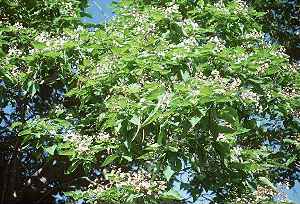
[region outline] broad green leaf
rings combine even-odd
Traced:
[[[106,166],[110,164],[116,159],[120,156],[114,155],[109,155],[101,165],[102,167]]]
[[[76,155],[76,154],[75,150],[71,149],[72,150],[58,150],[58,154],[64,156],[68,156],[72,157]]]
[[[174,172],[170,166],[167,166],[164,171],[163,174],[164,172],[164,176],[168,182],[169,182],[172,176],[174,175],[175,171]]]
[[[141,118],[139,116],[135,115],[130,119],[130,122],[138,126],[142,125],[141,124]]]
[[[49,153],[49,154],[53,156],[55,151],[57,147],[57,145],[55,145],[45,148],[45,151]]]
[[[128,156],[122,156],[122,158],[123,158],[130,162],[133,161],[132,157]]]
[[[194,117],[193,117],[189,120],[192,126],[192,128],[196,126],[199,122],[201,119],[201,118],[196,116]]]
[[[176,190],[172,189],[170,189],[170,190],[162,194],[161,198],[168,200],[175,200],[179,201],[183,199],[182,198],[180,194]]]
[[[271,181],[270,183],[270,180],[268,178],[264,177],[259,177],[259,179],[262,183],[263,184],[271,188],[273,189],[271,190],[277,191],[277,189]]]

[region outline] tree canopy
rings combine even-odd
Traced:
[[[289,60],[286,49],[299,42],[295,36],[287,39],[279,34],[281,21],[273,20],[271,26],[263,21],[276,4],[271,2],[230,0],[217,1],[209,0],[122,0],[114,4],[116,16],[106,23],[97,25],[83,24],[80,20],[88,2],[76,0],[17,1],[1,0],[0,5],[0,95],[0,121],[2,178],[0,190],[1,204],[23,202],[34,195],[40,198],[36,203],[45,203],[47,198],[58,192],[63,192],[72,200],[92,203],[187,203],[191,200],[206,199],[211,203],[273,203],[278,184],[293,186],[299,170],[300,144],[300,74],[298,65]],[[172,186],[177,181],[190,198],[184,197]],[[264,35],[269,31],[272,37],[282,43],[270,43]],[[181,176],[190,177],[187,181],[182,181]],[[296,2],[293,12],[298,13]]]

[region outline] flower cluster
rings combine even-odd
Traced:
[[[69,16],[75,16],[76,14],[76,10],[74,10],[74,3],[72,2],[63,2],[62,0],[62,4],[60,8],[60,12],[62,15]]]
[[[68,141],[75,145],[76,149],[79,153],[85,153],[89,151],[91,146],[95,140],[103,142],[108,141],[114,141],[113,138],[111,138],[109,134],[105,133],[100,133],[97,135],[92,136],[88,135],[81,135],[73,132],[66,134],[64,138],[66,142],[67,141]]]
[[[23,53],[23,51],[19,49],[18,49],[16,45],[12,45],[9,47],[8,54],[7,56],[9,57],[16,56],[21,56]]]
[[[166,8],[164,12],[165,12],[166,15],[173,15],[175,13],[179,13],[179,5],[177,4],[173,4],[173,5]]]
[[[257,70],[257,74],[262,74],[266,72],[269,67],[269,63],[268,62],[264,62],[264,64],[263,62]]]
[[[38,48],[40,49],[35,48],[30,50],[29,52],[30,54],[34,54],[35,52],[44,51],[57,51],[63,49],[63,48],[66,43],[79,40],[79,33],[71,34],[67,34],[60,36],[55,37],[51,36],[51,34],[47,32],[41,32],[36,36],[34,40],[39,43],[41,43],[45,45],[44,48]]]
[[[243,91],[240,95],[241,99],[246,100],[255,101],[255,102],[259,101],[259,95],[258,97],[257,93],[253,92],[250,90],[245,90],[247,91]]]
[[[22,23],[18,22],[17,22],[12,26],[18,30],[20,30],[24,29],[24,27]]]
[[[299,91],[293,88],[289,87],[284,87],[282,92],[284,96],[289,97],[298,97],[299,95]]]
[[[215,46],[214,52],[218,53],[218,52],[222,51],[225,47],[225,41],[218,37],[219,36],[213,36],[215,37],[211,37],[208,41],[210,43],[211,43],[215,44],[216,48]]]
[[[108,188],[108,186],[115,186],[119,188],[125,187],[127,186],[131,186],[138,192],[142,192],[148,195],[153,195],[162,192],[167,189],[166,183],[165,181],[157,180],[151,180],[151,176],[147,171],[143,170],[125,172],[120,168],[118,169],[114,169],[109,172],[106,170],[103,171],[106,180],[110,181],[109,182],[106,187],[98,187],[103,190]]]
[[[265,199],[267,199],[276,195],[278,193],[272,189],[272,188],[264,186],[258,186],[256,192],[255,190],[256,200],[259,201]]]

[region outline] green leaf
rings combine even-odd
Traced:
[[[179,148],[177,147],[173,147],[175,146],[168,145],[166,149],[172,152],[178,152],[179,150]]]
[[[144,127],[149,124],[156,120],[160,115],[159,109],[162,104],[163,101],[165,97],[165,93],[164,95],[161,95],[159,100],[156,106],[151,112],[144,122],[142,123],[142,127]]]
[[[133,138],[132,137],[132,141],[134,141],[138,134],[140,130],[141,126],[141,120],[139,116],[135,115],[131,118],[130,122],[138,126],[135,134]]]
[[[57,147],[57,145],[55,145],[45,148],[45,151],[49,153],[49,154],[53,156]]]
[[[154,151],[158,150],[161,146],[161,145],[157,143],[153,143],[155,144],[152,144],[146,147],[145,150],[150,151]]]
[[[77,46],[77,43],[73,41],[69,41],[65,43],[64,44],[64,48],[67,49],[72,49]]]
[[[6,55],[2,48],[1,47],[2,45],[0,43],[0,57],[4,57]]]
[[[188,72],[189,71],[182,72],[184,71],[180,70],[183,81],[185,82],[189,80],[190,76]]]
[[[168,182],[169,182],[172,176],[174,175],[175,171],[174,172],[170,166],[167,166],[163,172],[164,176]]]
[[[297,160],[297,156],[295,155],[291,157],[286,161],[285,166],[288,167],[290,167],[288,166]]]
[[[133,161],[132,157],[128,156],[123,156],[121,157],[127,160],[127,161],[132,162]]]
[[[183,199],[182,198],[179,193],[180,192],[175,191],[177,190],[171,189],[170,190],[164,193],[163,193],[161,197],[164,199],[169,200],[175,200],[179,201]]]
[[[47,47],[48,46],[44,43],[40,42],[34,42],[32,43],[34,48],[38,49],[42,49]]]
[[[75,154],[76,156],[76,154],[75,150],[71,149],[73,150],[60,150],[59,149],[58,154],[64,156],[68,156],[73,157]]]
[[[116,155],[111,155],[109,156],[108,156],[102,164],[101,166],[103,167],[108,165],[112,163],[114,160],[118,158],[118,156]]]
[[[196,116],[194,117],[193,117],[189,120],[192,126],[192,128],[196,126],[194,125],[197,125],[201,119],[202,118]]]
[[[277,191],[277,189],[271,181],[270,183],[270,180],[268,178],[264,177],[259,177],[259,179],[262,183],[263,184],[269,187],[270,187],[275,191]]]
[[[13,124],[12,122],[11,128],[14,129],[17,127],[23,126],[21,125],[24,123],[20,122],[14,122]]]
[[[139,116],[135,115],[130,119],[130,122],[138,126],[142,125],[141,124],[141,118]]]
[[[0,70],[0,80],[2,78],[6,81],[10,83],[14,83],[14,80],[12,75],[2,68]]]
[[[79,166],[80,162],[78,160],[74,162],[73,162],[69,168],[67,169],[66,173],[69,174],[73,173],[77,168]]]
[[[27,87],[26,91],[28,94],[29,92],[32,98],[37,92],[39,88],[39,86],[38,85],[33,82],[35,81],[30,81],[27,83]]]

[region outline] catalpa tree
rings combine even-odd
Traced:
[[[2,128],[9,139],[3,146],[11,157],[4,159],[8,179],[3,183],[5,200],[22,199],[24,192],[18,185],[33,187],[39,186],[41,196],[62,191],[72,200],[84,200],[89,203],[187,203],[192,200],[205,199],[212,203],[271,203],[277,192],[278,183],[291,187],[296,178],[294,173],[299,166],[300,128],[299,112],[300,104],[299,90],[300,86],[299,66],[290,63],[283,47],[265,42],[261,20],[265,14],[256,10],[243,1],[196,1],[182,0],[148,1],[124,0],[115,4],[116,16],[106,24],[93,26],[80,23],[84,4],[72,0],[66,1],[47,1],[43,4],[29,4],[28,17],[22,13],[22,7],[1,3],[15,11],[5,17],[1,29],[2,36],[1,69],[1,117],[6,121]],[[186,193],[179,193],[173,184],[177,182]],[[57,11],[56,16],[47,15],[47,9]],[[58,10],[64,3],[66,10]],[[8,105],[12,111],[7,111]]]

